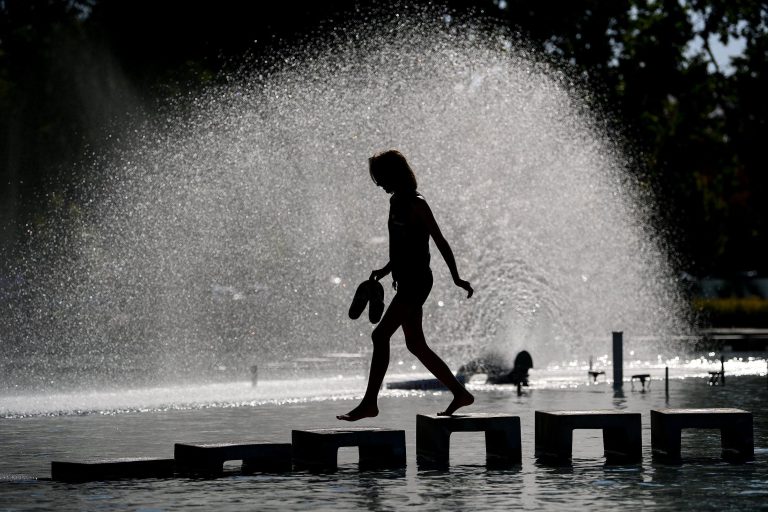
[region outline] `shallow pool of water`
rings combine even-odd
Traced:
[[[623,394],[615,395],[608,384],[587,385],[582,382],[535,387],[521,397],[509,386],[474,386],[477,401],[471,412],[502,412],[521,416],[523,453],[522,466],[506,470],[487,470],[484,465],[484,439],[481,433],[453,434],[450,471],[419,470],[415,458],[415,415],[443,409],[449,398],[441,392],[385,392],[380,402],[381,415],[358,425],[405,429],[409,463],[404,471],[359,472],[354,448],[340,450],[340,470],[333,474],[240,475],[235,470],[217,479],[174,478],[69,484],[50,481],[50,461],[98,457],[154,456],[172,457],[174,442],[258,440],[272,442],[290,442],[290,430],[339,426],[333,415],[352,409],[364,384],[364,379],[317,380],[311,393],[285,392],[276,400],[249,400],[255,391],[245,382],[188,390],[187,406],[175,406],[168,396],[178,396],[181,390],[125,391],[126,408],[89,406],[86,394],[59,397],[60,403],[70,405],[56,412],[49,397],[39,399],[49,408],[27,417],[0,418],[0,510],[54,509],[151,510],[193,509],[244,510],[404,510],[493,510],[497,509],[556,510],[607,508],[670,510],[768,509],[768,413],[764,405],[768,392],[765,375],[730,377],[724,387],[710,387],[703,377],[671,379],[669,399],[665,397],[663,381],[655,380],[647,391],[625,384]],[[644,452],[642,464],[627,466],[605,466],[600,431],[575,431],[573,466],[556,468],[539,464],[534,457],[534,410],[617,408],[642,413]],[[720,461],[719,431],[686,431],[682,445],[687,462],[681,465],[666,465],[651,461],[649,409],[667,407],[740,407],[755,414],[755,462],[736,466]],[[306,389],[307,382],[259,383],[265,387]],[[6,414],[19,406],[19,396],[0,398]],[[81,401],[88,414],[77,414],[71,404]],[[144,410],[135,404],[148,401],[147,395],[156,397]],[[205,398],[194,405],[190,400],[196,391]],[[33,397],[26,397],[29,411],[35,410]],[[225,398],[213,400],[217,392]]]

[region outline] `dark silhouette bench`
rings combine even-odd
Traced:
[[[647,380],[648,382],[648,386],[650,389],[650,384],[651,378],[650,374],[636,374],[631,376],[631,385],[634,390],[634,381],[637,380],[641,383],[643,391],[644,389],[645,391],[645,385]]]
[[[51,480],[70,482],[80,482],[110,480],[126,478],[169,478],[174,476],[174,459],[152,458],[114,458],[112,459],[88,459],[80,461],[52,461],[51,466]]]
[[[708,382],[710,386],[724,386],[725,384],[724,356],[722,354],[720,357],[721,367],[719,371],[709,371],[709,380]]]
[[[449,466],[450,437],[453,432],[484,432],[486,443],[486,464],[490,467],[502,467],[522,463],[520,417],[503,414],[493,414],[475,413],[450,416],[425,415],[417,414],[416,435],[417,462],[420,466],[435,467],[445,467]]]
[[[722,459],[736,462],[754,460],[753,413],[739,409],[723,408],[709,408],[707,409],[667,409],[651,410],[651,435],[652,449],[654,458],[674,462],[681,462],[681,430],[685,428],[712,429],[720,429],[721,435]]]
[[[642,457],[641,414],[612,410],[593,410],[589,411],[535,411],[535,455],[541,462],[569,463],[572,457],[573,429],[602,429],[603,435],[604,455],[608,464],[620,464],[641,462]]]
[[[402,468],[406,466],[405,431],[382,428],[340,428],[334,429],[292,430],[292,435],[294,468],[313,471],[336,471],[337,465],[338,448],[343,447],[357,446],[359,450],[359,469],[364,470],[371,469]]]
[[[598,376],[602,375],[606,375],[604,371],[599,371],[589,370],[588,373],[589,377],[593,378],[593,383],[596,383]]]
[[[197,444],[175,443],[174,448],[174,454],[177,470],[182,473],[219,474],[223,472],[223,465],[225,461],[242,460],[242,472],[277,472],[290,471],[292,467],[292,455],[291,444],[285,443],[219,443]]]
[[[593,383],[596,383],[598,376],[603,375],[605,375],[605,371],[599,370],[594,370],[593,367],[593,361],[591,355],[589,359],[588,379],[591,378]]]

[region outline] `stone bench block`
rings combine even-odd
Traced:
[[[120,479],[125,478],[163,478],[174,477],[174,459],[150,458],[114,458],[112,459],[88,459],[80,461],[52,461],[51,466],[51,474],[52,480],[71,482],[79,482]]]
[[[650,374],[636,374],[631,376],[631,385],[634,390],[634,384],[635,380],[639,381],[641,385],[643,390],[645,390],[646,381],[648,382],[648,386],[650,389],[651,378]]]
[[[681,461],[681,430],[685,428],[712,429],[720,429],[721,437],[722,457],[727,460],[738,461],[754,460],[753,416],[750,412],[738,409],[724,408],[710,408],[708,409],[667,409],[651,410],[651,439],[654,458],[664,459],[675,462]]]
[[[406,466],[405,430],[397,430],[381,428],[347,428],[338,429],[293,430],[292,434],[294,466],[298,469],[333,471],[337,469],[338,448],[354,446],[359,447],[359,469],[402,468]]]
[[[427,415],[417,414],[416,437],[417,461],[419,465],[445,467],[449,466],[449,455],[450,437],[453,432],[484,432],[486,443],[486,464],[490,467],[501,467],[520,464],[522,459],[520,417],[511,415],[474,413],[450,416]]]
[[[195,444],[175,443],[174,448],[174,456],[178,471],[185,473],[195,473],[218,474],[222,472],[224,461],[242,460],[242,472],[277,472],[290,471],[292,467],[292,451],[291,444],[285,443],[217,443]]]
[[[573,429],[602,429],[603,435],[604,455],[608,464],[638,463],[642,460],[641,414],[612,410],[591,410],[589,411],[535,411],[535,456],[545,461],[550,460],[562,462],[570,461],[572,456]]]

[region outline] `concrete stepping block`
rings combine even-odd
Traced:
[[[608,464],[621,464],[642,462],[642,454],[641,417],[640,413],[611,410],[587,410],[583,411],[535,411],[535,456],[542,461],[569,462],[572,458],[573,429],[602,429],[603,435],[604,455]]]
[[[416,435],[417,461],[420,466],[435,467],[445,467],[449,466],[450,437],[453,432],[484,432],[486,443],[486,464],[490,467],[502,467],[519,464],[522,460],[520,417],[504,414],[473,413],[450,416],[427,415],[417,414]]]
[[[51,474],[52,480],[71,482],[79,482],[109,480],[128,478],[168,478],[174,476],[174,459],[152,458],[114,458],[112,459],[90,459],[79,461],[52,461],[51,466]]]
[[[405,431],[382,428],[340,428],[333,429],[293,430],[292,435],[294,468],[318,471],[335,471],[337,467],[338,448],[355,446],[359,447],[359,469],[405,468],[406,462]]]
[[[710,429],[721,429],[721,455],[723,459],[736,462],[754,460],[753,413],[741,409],[725,408],[704,408],[702,409],[667,409],[651,410],[651,435],[652,449],[654,458],[675,462],[681,462],[681,430],[685,428]]]
[[[218,474],[223,473],[223,466],[225,461],[242,460],[242,472],[279,472],[292,471],[292,449],[291,444],[285,443],[209,443],[199,444],[177,443],[174,446],[174,456],[178,472],[187,473]]]

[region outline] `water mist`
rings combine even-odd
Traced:
[[[85,211],[47,250],[25,255],[23,294],[3,308],[3,389],[23,381],[33,386],[65,380],[85,386],[101,382],[128,384],[203,378],[219,371],[242,379],[249,365],[369,351],[371,324],[346,318],[355,285],[387,262],[387,197],[368,177],[367,158],[375,152],[396,147],[406,155],[419,178],[419,185],[456,254],[459,270],[477,291],[470,301],[454,286],[438,252],[432,247],[435,287],[424,309],[427,340],[454,365],[491,347],[512,355],[525,347],[539,364],[607,351],[611,330],[662,341],[688,331],[681,298],[643,200],[633,185],[628,164],[615,142],[586,111],[582,95],[561,75],[503,33],[430,15],[417,21],[394,17],[334,31],[310,51],[291,51],[267,72],[258,67],[193,97],[184,97],[114,152],[94,159],[91,181],[83,187]],[[645,343],[643,348],[655,355],[660,344]],[[394,294],[386,277],[387,301]]]

